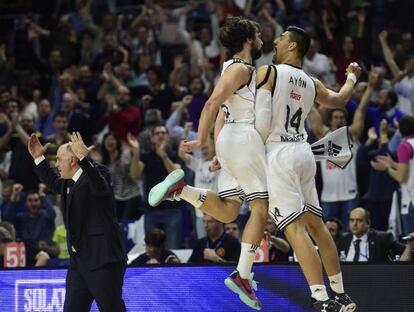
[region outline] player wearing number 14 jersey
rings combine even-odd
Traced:
[[[330,107],[344,106],[349,98],[360,71],[358,64],[352,62],[347,69],[348,78],[339,92],[330,91],[319,81],[310,77],[301,69],[302,59],[309,47],[310,37],[303,29],[292,26],[274,41],[275,53],[273,62],[277,64],[259,68],[257,76],[256,111],[256,127],[266,143],[267,173],[269,200],[269,213],[279,228],[283,230],[297,257],[312,292],[313,306],[315,311],[334,312],[355,311],[357,305],[344,293],[341,270],[335,245],[321,218],[322,214],[317,195],[314,179],[316,168],[315,160],[310,145],[306,142],[307,136],[304,125],[307,116],[314,102]],[[323,280],[321,260],[329,278],[332,292],[332,299],[328,295]],[[320,258],[310,238],[309,234],[319,247]]]

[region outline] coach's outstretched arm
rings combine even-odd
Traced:
[[[347,80],[338,92],[335,92],[326,88],[322,82],[317,79],[314,79],[316,89],[317,93],[315,101],[320,104],[330,108],[343,107],[345,106],[351,95],[356,82],[360,75],[361,69],[359,65],[355,62],[349,64],[346,70]]]

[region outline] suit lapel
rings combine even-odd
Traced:
[[[67,193],[68,198],[67,199],[67,208],[66,206],[67,211],[70,209],[73,196],[74,193],[79,186],[83,181],[84,177],[84,173],[83,175],[82,173],[78,180],[73,186],[72,189],[68,195]],[[68,212],[67,212],[67,216],[69,216],[69,212]]]
[[[369,257],[368,261],[371,262],[375,262],[376,260],[375,254],[376,256],[375,247],[376,249],[375,242],[374,233],[371,231],[369,231],[368,234],[368,242],[367,242],[369,246],[368,245],[369,251]]]
[[[345,250],[344,250],[346,255],[348,255],[348,251],[349,253],[351,242],[352,244],[353,235],[350,233],[349,235],[345,236],[345,245],[343,246]]]

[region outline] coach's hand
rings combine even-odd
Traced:
[[[94,149],[94,146],[87,147],[84,143],[82,138],[79,132],[73,132],[71,136],[71,147],[73,152],[78,159],[82,159],[87,156],[92,149]]]
[[[43,146],[40,142],[37,136],[33,133],[30,137],[28,141],[28,148],[29,152],[33,158],[34,159],[39,157],[43,155],[46,151],[47,150],[50,143],[47,143],[47,144]]]
[[[194,141],[183,141],[182,145],[182,149],[186,152],[188,153],[192,152],[201,148],[201,142],[197,140],[192,140]]]

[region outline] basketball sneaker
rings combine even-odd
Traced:
[[[332,295],[334,300],[339,303],[345,306],[344,312],[354,312],[356,309],[356,305],[353,301],[346,293],[341,294],[335,293],[337,292],[332,291]]]
[[[312,298],[314,312],[344,312],[346,307],[341,304],[332,299],[331,299],[324,301],[318,301]]]
[[[224,282],[227,287],[235,293],[238,294],[240,299],[247,305],[252,308],[256,310],[261,310],[262,306],[255,294],[255,290],[257,290],[257,285],[253,278],[253,274],[252,272],[250,278],[246,279],[241,278],[239,273],[236,269],[230,276],[226,278]]]
[[[176,169],[169,174],[164,180],[153,187],[150,191],[148,196],[148,200],[149,204],[153,207],[157,206],[160,203],[165,200],[179,201],[181,199],[177,196],[182,192],[183,187],[188,184],[184,181],[184,171],[181,169]]]

